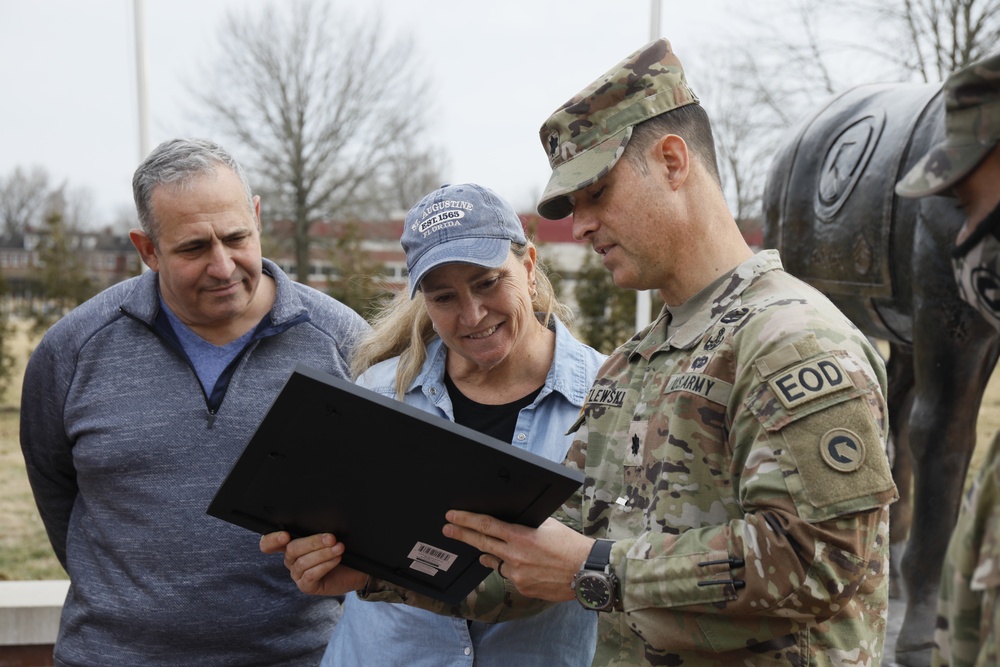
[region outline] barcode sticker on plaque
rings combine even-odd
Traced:
[[[439,571],[447,571],[456,560],[457,555],[418,541],[411,551],[408,556],[412,561],[410,567],[426,574],[433,576]]]

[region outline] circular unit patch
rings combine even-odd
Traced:
[[[820,454],[825,463],[832,468],[841,472],[852,472],[857,470],[862,466],[866,454],[863,442],[859,436],[850,430],[839,428],[829,430],[820,438]]]

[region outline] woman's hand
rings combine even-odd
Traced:
[[[281,531],[261,536],[260,549],[264,554],[284,553],[284,564],[300,591],[308,594],[330,596],[340,595],[363,588],[368,580],[368,575],[341,564],[345,546],[331,534],[319,534],[293,540],[287,532]]]

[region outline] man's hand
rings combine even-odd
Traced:
[[[480,559],[481,564],[492,569],[499,569],[501,575],[513,582],[519,592],[527,596],[552,601],[572,600],[575,596],[571,586],[572,578],[582,567],[595,541],[550,518],[537,529],[507,523],[486,515],[453,510],[445,515],[449,523],[442,529],[445,536],[462,541],[484,552]]]
[[[284,564],[289,571],[293,580],[301,591],[308,594],[329,596],[340,595],[363,588],[367,582],[368,575],[340,564],[345,547],[332,534],[320,534],[292,540],[289,533],[282,531],[261,536],[260,549],[264,554],[284,553]]]

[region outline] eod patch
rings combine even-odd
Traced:
[[[835,356],[830,355],[802,363],[780,372],[769,379],[768,384],[774,394],[787,410],[792,410],[798,406],[824,396],[848,389],[853,389],[854,385]]]

